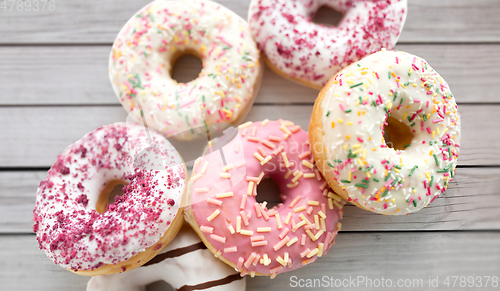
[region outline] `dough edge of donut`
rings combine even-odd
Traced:
[[[299,84],[319,91],[320,90],[325,87],[323,87],[313,83],[301,78],[291,76],[277,68],[265,55],[264,53],[261,53],[261,57],[265,64],[274,72],[280,76],[286,79]]]
[[[321,150],[324,146],[324,133],[323,129],[321,104],[327,92],[334,83],[335,77],[357,63],[356,62],[344,68],[332,77],[320,91],[316,100],[315,101],[310,121],[308,135],[309,133],[310,148],[317,166],[324,178],[335,193],[352,204],[358,207],[368,211],[389,216],[396,216],[397,214],[378,212],[368,208],[351,199],[350,198],[348,192],[343,190],[341,186],[335,181],[335,177],[333,173],[327,165],[328,160],[327,158],[326,151],[323,150],[317,151],[316,147],[317,143],[322,145]]]
[[[191,179],[194,175],[192,174],[187,185],[186,203],[189,203],[189,205],[185,205],[184,210],[184,219],[193,229],[207,248],[215,257],[223,262],[232,268],[237,272],[241,274],[241,271],[236,269],[236,264],[233,263],[226,259],[222,255],[216,256],[216,250],[210,242],[206,238],[204,234],[201,230],[195,219],[192,207],[190,207],[192,191],[192,187],[195,181]],[[270,277],[272,274],[255,273],[255,276],[266,276]],[[209,146],[206,146],[203,152],[202,157],[209,151]],[[211,143],[212,145],[218,142],[216,141]]]

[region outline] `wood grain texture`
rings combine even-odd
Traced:
[[[11,47],[0,47],[0,87],[4,89],[0,97],[0,105],[49,104],[120,104],[112,91],[108,75],[108,59],[110,51],[110,46],[41,46]],[[496,83],[500,70],[500,44],[479,45],[467,44],[456,45],[444,44],[440,45],[432,44],[427,45],[417,44],[399,44],[395,49],[406,51],[424,58],[449,82],[458,102],[489,103],[493,102],[500,103],[500,97],[495,90],[491,90],[490,84]],[[255,103],[313,103],[318,95],[318,91],[288,81],[266,68],[262,85]],[[192,59],[177,65],[178,77],[197,74],[198,63]]]
[[[474,168],[458,168],[456,178],[443,197],[440,197],[427,208],[410,215],[393,217],[376,214],[359,208],[349,204],[346,206],[342,226],[342,231],[388,231],[409,230],[418,231],[427,230],[500,229],[500,175],[500,169]],[[30,233],[32,226],[32,213],[34,206],[36,190],[40,181],[46,177],[46,171],[18,171],[16,172],[0,172],[0,233]],[[270,187],[259,187],[259,198],[274,203],[279,203],[279,193],[273,193]]]
[[[325,276],[343,280],[350,277],[365,276],[372,280],[384,278],[393,280],[394,285],[400,279],[423,280],[421,288],[409,288],[409,290],[429,290],[428,276],[439,276],[441,290],[444,286],[443,281],[446,276],[498,276],[500,272],[500,253],[500,232],[456,232],[438,233],[430,232],[378,233],[339,233],[336,243],[327,254],[314,263],[292,272],[281,274],[271,281],[268,277],[247,278],[247,291],[266,290],[292,290],[290,283],[299,279],[321,279]],[[31,235],[13,236],[0,236],[0,282],[2,282],[2,290],[30,291],[34,290],[41,291],[85,290],[86,283],[89,278],[73,274],[52,263],[38,247],[35,237]],[[490,288],[482,288],[478,290],[499,290]],[[470,287],[458,290],[475,290]],[[366,290],[366,288],[354,289],[357,290]]]
[[[84,134],[93,130],[100,126],[115,122],[125,121],[126,114],[120,105],[114,106],[58,106],[0,107],[0,131],[5,138],[0,144],[0,167],[47,167],[53,164],[58,154],[73,142],[81,138]],[[459,106],[462,120],[462,139],[459,165],[500,165],[500,136],[486,131],[493,125],[500,123],[500,116],[498,112],[500,105],[472,105],[467,104]],[[252,108],[246,120],[253,121],[263,120],[267,118],[292,120],[303,128],[307,130],[312,109],[312,105],[284,105],[280,106],[264,105],[257,105]]]
[[[45,11],[16,11],[16,7],[11,11],[0,11],[0,43],[6,44],[43,43],[59,44],[64,43],[102,43],[109,44],[113,42],[120,29],[131,16],[150,1],[146,0],[102,1],[91,0],[83,2],[75,1],[56,1],[55,10],[50,12],[46,6]],[[474,1],[460,0],[409,0],[408,15],[404,29],[401,35],[400,42],[500,42],[500,36],[497,32],[500,22],[500,7],[496,0],[478,0]],[[218,2],[230,9],[246,20],[250,1],[219,0]]]

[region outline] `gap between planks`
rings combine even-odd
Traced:
[[[429,277],[439,276],[442,287],[445,276],[499,276],[500,272],[500,232],[486,232],[470,233],[466,232],[410,233],[340,233],[328,254],[318,259],[313,263],[297,270],[279,275],[272,280],[266,277],[247,278],[247,291],[266,290],[284,291],[290,289],[291,276],[295,276],[299,279],[320,279],[324,276],[349,280],[350,276],[366,276],[372,280],[384,277],[391,280],[406,279],[421,279],[426,285]],[[84,290],[89,277],[76,275],[56,265],[39,250],[35,236],[0,236],[0,280],[3,290],[49,291]],[[428,284],[421,288],[414,288],[414,290],[428,289]]]
[[[0,107],[0,132],[6,137],[0,144],[0,167],[47,167],[53,164],[58,154],[66,147],[97,127],[115,122],[126,121],[126,112],[120,106],[108,107],[93,106],[95,107],[46,107],[42,109],[35,107]],[[461,165],[496,165],[500,164],[500,135],[491,134],[491,125],[500,124],[500,105],[491,106],[485,105],[463,105],[459,107],[462,123],[462,137],[460,158],[457,162]],[[307,131],[312,110],[312,106],[253,106],[245,120],[254,121],[263,120],[270,117],[291,120]],[[189,161],[200,155],[202,148],[199,143],[182,143],[186,153],[185,160]]]
[[[409,215],[397,216],[386,216],[373,213],[348,204],[345,209],[344,217],[341,222],[343,224],[342,231],[352,232],[357,231],[422,231],[445,230],[500,230],[500,190],[500,168],[465,168],[457,170],[456,180],[450,184],[450,188],[440,197],[426,208]],[[29,171],[25,172],[0,172],[0,233],[31,233],[32,221],[32,211],[34,207],[36,190],[41,180],[45,178],[47,171]],[[266,188],[259,187],[259,194],[261,199],[277,203],[280,202],[278,193],[271,193],[271,187]]]
[[[79,106],[120,104],[112,90],[108,75],[108,62],[110,47],[104,46],[7,47],[0,47],[0,85],[3,89],[0,99],[0,105],[66,105]],[[479,103],[500,103],[500,97],[495,90],[491,90],[491,85],[497,82],[496,77],[500,72],[500,44],[488,45],[447,45],[425,44],[411,45],[397,44],[396,49],[406,51],[424,58],[447,80],[458,102]],[[280,104],[301,103],[313,103],[319,91],[292,82],[274,73],[266,67],[262,85],[256,99],[256,105],[272,103]],[[197,61],[190,59],[176,67],[179,77],[196,75]]]
[[[54,11],[0,11],[0,43],[112,43],[121,28],[134,13],[151,1],[147,0],[124,0],[119,2],[115,1],[106,1],[90,0],[85,2],[71,1],[57,1]],[[408,4],[408,13],[407,20],[400,38],[400,42],[417,42],[421,43],[436,42],[491,42],[500,41],[500,34],[498,34],[500,7],[496,0],[478,0],[474,1],[462,0],[410,0]],[[242,17],[247,20],[249,0],[217,0],[222,4]]]

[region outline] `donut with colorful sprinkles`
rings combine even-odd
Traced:
[[[403,28],[407,13],[407,0],[384,0],[380,1],[352,0],[252,0],[248,17],[250,28],[267,65],[277,73],[286,78],[319,90],[326,84],[328,80],[344,67],[370,54],[378,51],[382,48],[392,49],[395,45]],[[343,18],[336,28],[317,24],[311,20],[316,12],[323,5],[328,6],[344,14]]]
[[[342,216],[345,201],[332,192],[316,167],[310,151],[307,133],[291,122],[282,120],[274,121],[265,120],[261,122],[246,122],[217,140],[207,150],[205,155],[196,160],[188,188],[188,205],[185,211],[185,218],[197,232],[208,248],[220,259],[244,275],[257,276],[264,275],[274,277],[280,273],[294,270],[312,262],[326,253],[333,244],[340,225],[339,220]],[[273,179],[279,186],[282,202],[276,206],[268,208],[267,202],[258,203],[256,198],[259,194],[257,188],[261,181],[267,178]]]
[[[314,106],[309,129],[312,152],[319,168],[331,187],[343,198],[362,208],[378,213],[389,215],[407,214],[420,210],[445,192],[454,176],[461,143],[460,118],[456,101],[446,81],[423,59],[405,52],[381,50],[345,68],[329,81],[319,94]]]
[[[144,118],[148,126],[168,137],[173,136],[183,141],[206,136],[207,131],[219,131],[231,124],[239,124],[252,105],[260,85],[262,74],[257,46],[251,35],[246,21],[225,7],[208,0],[183,0],[177,1],[157,0],[144,7],[129,20],[119,33],[113,45],[109,63],[109,74],[113,89],[126,111],[139,123]],[[173,65],[177,58],[186,54],[195,55],[202,60],[202,70],[196,79],[187,83],[179,83],[171,77]]]
[[[40,248],[57,264],[80,275],[91,276],[124,272],[145,264],[170,243],[180,229],[184,221],[181,206],[186,187],[186,170],[182,159],[174,147],[161,135],[155,132],[148,132],[144,127],[131,123],[115,123],[96,129],[65,149],[59,156],[38,188],[34,212],[34,228]],[[115,197],[113,202],[109,202],[112,190],[119,184],[124,185],[123,194]]]

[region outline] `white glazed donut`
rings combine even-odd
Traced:
[[[405,22],[407,11],[407,0],[384,0],[380,1],[350,0],[252,0],[248,18],[250,28],[267,65],[280,75],[316,89],[321,89],[331,77],[344,67],[382,48],[392,49],[396,43]],[[329,6],[343,13],[344,17],[337,27],[331,27],[315,24],[311,20],[318,8],[324,5]]]
[[[206,137],[206,130],[217,130],[231,124],[238,124],[251,106],[260,84],[262,69],[259,63],[259,53],[245,21],[233,12],[218,4],[207,0],[174,1],[158,0],[149,4],[132,17],[122,29],[113,45],[109,65],[111,82],[114,90],[124,107],[137,122],[142,121],[141,107],[148,126],[167,136],[174,136],[179,139],[189,139],[200,136]],[[196,79],[187,83],[178,83],[170,77],[173,62],[182,54],[193,54],[201,58],[203,65],[202,71]]]
[[[186,186],[186,171],[181,157],[172,145],[160,134],[146,131],[144,127],[130,123],[116,123],[96,129],[65,149],[59,156],[38,188],[34,217],[33,231],[36,233],[40,248],[57,264],[80,275],[96,275],[123,272],[138,267],[152,258],[172,240],[182,225],[183,219],[181,204]],[[117,184],[124,184],[123,195],[115,197],[114,203],[108,205],[109,194]]]
[[[170,284],[174,289],[183,291],[194,290],[233,291],[244,291],[246,288],[246,281],[245,277],[241,277],[237,272],[213,256],[189,225],[185,225],[178,234],[172,243],[145,265],[126,273],[98,276],[91,278],[87,285],[87,291],[142,291],[147,285],[162,280]]]
[[[460,133],[460,117],[455,100],[445,80],[424,60],[408,53],[381,50],[344,69],[331,79],[319,95],[314,107],[309,130],[313,153],[319,168],[334,190],[344,198],[363,208],[379,213],[393,215],[415,212],[426,206],[443,193],[453,179],[461,142]],[[382,132],[387,131],[393,144],[393,149],[387,146]]]

